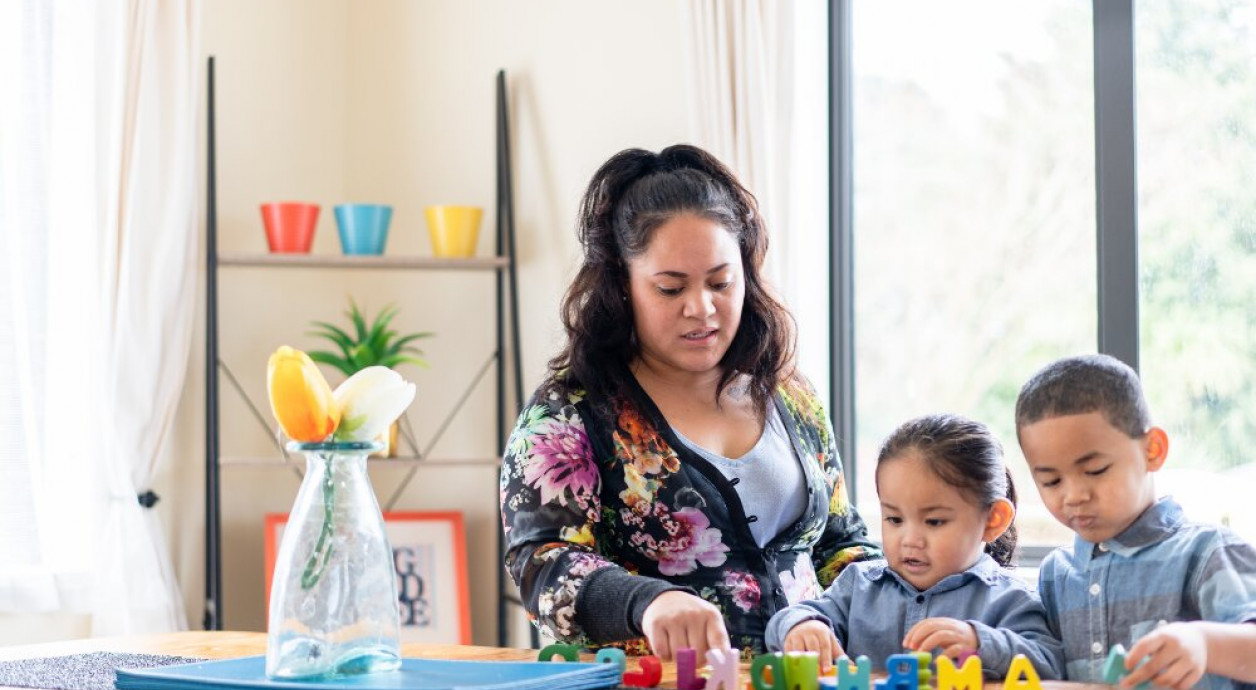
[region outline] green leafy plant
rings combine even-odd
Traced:
[[[368,325],[366,315],[351,298],[350,307],[345,313],[352,326],[347,330],[323,321],[311,322],[318,329],[307,334],[327,339],[336,345],[338,351],[309,351],[308,355],[313,361],[333,366],[349,377],[363,368],[377,365],[392,368],[404,362],[426,367],[426,361],[422,358],[423,352],[412,344],[419,339],[433,336],[432,332],[419,332],[401,335],[387,327],[398,311],[394,305],[385,306]]]

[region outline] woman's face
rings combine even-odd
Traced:
[[[643,362],[660,373],[708,373],[716,370],[739,328],[745,295],[743,266],[737,241],[723,225],[700,216],[684,213],[656,228],[646,250],[628,261],[629,295],[634,316],[634,326]]]

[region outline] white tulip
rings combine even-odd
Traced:
[[[389,368],[381,366],[371,366],[358,371],[338,386],[333,395],[341,410],[341,419],[333,438],[338,441],[369,441],[375,439],[389,427],[411,403],[415,395],[415,384],[406,381],[396,372]]]

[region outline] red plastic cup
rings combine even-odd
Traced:
[[[311,247],[320,207],[318,204],[299,202],[273,202],[261,204],[261,213],[267,237],[270,253],[308,253]]]

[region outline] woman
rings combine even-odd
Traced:
[[[501,505],[507,546],[506,565],[535,624],[556,639],[591,646],[611,644],[669,659],[678,648],[738,648],[745,654],[764,652],[764,628],[771,615],[789,603],[817,596],[846,563],[875,555],[863,522],[847,501],[829,421],[808,383],[793,370],[793,318],[769,293],[759,275],[768,239],[754,198],[719,161],[698,148],[680,145],[655,153],[631,148],[614,156],[596,172],[582,201],[578,226],[585,259],[563,302],[567,346],[550,362],[551,373],[522,412],[506,449],[501,478]]]

